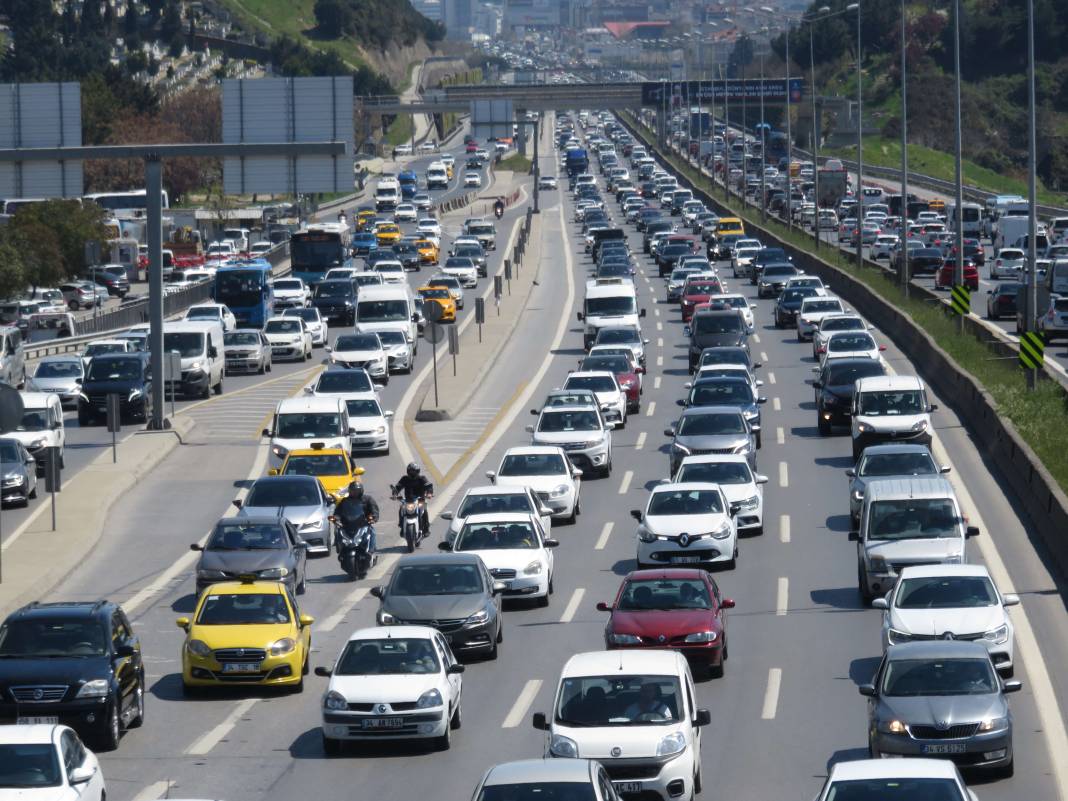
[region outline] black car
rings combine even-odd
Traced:
[[[813,382],[817,415],[817,426],[820,434],[824,436],[830,435],[833,425],[851,425],[851,408],[854,392],[854,382],[860,378],[882,376],[887,373],[882,361],[866,358],[829,359],[824,365]]]
[[[123,298],[130,292],[130,284],[124,266],[102,266],[90,268],[86,279],[106,288],[110,296]]]
[[[997,284],[992,290],[987,290],[986,317],[991,320],[997,320],[1004,316],[1015,316],[1018,308],[1018,292],[1025,286],[1017,282],[1005,282]]]
[[[91,360],[82,385],[82,394],[79,399],[78,414],[79,425],[84,426],[107,420],[107,395],[116,394],[120,397],[120,415],[123,421],[147,421],[152,413],[152,388],[148,354],[143,352],[106,354],[97,356]]]
[[[393,254],[393,258],[401,262],[405,270],[419,271],[421,264],[421,256],[417,248],[412,243],[404,242],[400,242],[393,245],[391,249]]]
[[[644,252],[649,253],[652,239],[656,233],[667,232],[673,232],[675,228],[674,223],[667,220],[655,219],[645,225],[643,236],[643,248]]]
[[[459,257],[469,259],[476,265],[478,277],[487,277],[487,263],[485,253],[481,246],[473,243],[456,245],[448,256],[453,257]],[[449,266],[447,259],[445,266]]]
[[[638,214],[636,225],[637,231],[644,231],[649,223],[661,220],[663,216],[659,209],[643,208]]]
[[[773,263],[786,263],[792,261],[792,257],[786,253],[784,249],[775,247],[765,247],[758,251],[756,255],[751,262],[751,274],[754,274],[768,264]]]
[[[680,259],[685,256],[693,255],[693,250],[689,244],[681,243],[676,244],[668,244],[660,248],[656,256],[656,260],[658,271],[658,275],[662,277],[671,273]]]
[[[319,310],[320,315],[330,322],[338,322],[348,325],[353,325],[355,321],[355,312],[358,293],[358,289],[352,280],[348,278],[323,280],[316,286],[312,299],[312,306]]]
[[[144,721],[145,676],[140,643],[122,609],[116,603],[100,600],[87,602],[32,603],[12,613],[0,628],[0,719],[7,724],[47,717],[69,726],[94,744],[96,751],[117,749],[122,730],[139,727]]]
[[[927,274],[936,274],[941,268],[945,260],[941,249],[932,247],[926,247],[912,249],[908,255],[910,275]]]
[[[598,265],[595,272],[595,279],[619,277],[626,279],[631,279],[635,272],[628,260],[615,260],[605,261]]]
[[[812,287],[797,287],[784,290],[777,299],[774,309],[774,323],[776,328],[788,327],[795,324],[797,315],[805,298],[813,297],[818,294],[818,290]]]
[[[706,253],[709,260],[713,261],[730,260],[733,256],[733,252],[736,242],[744,237],[738,234],[727,234],[725,235],[716,237],[712,240],[707,242]]]
[[[690,338],[688,360],[690,373],[694,373],[705,348],[727,346],[746,346],[748,339],[748,328],[741,314],[736,311],[715,311],[700,311],[692,317],[687,332]]]

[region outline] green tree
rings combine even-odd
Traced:
[[[314,11],[319,31],[323,36],[333,39],[339,38],[349,31],[352,20],[351,9],[345,0],[317,0],[314,7]]]
[[[21,257],[23,286],[28,284],[33,287],[52,286],[79,274],[84,267],[85,243],[95,241],[103,243],[108,237],[104,226],[105,212],[94,204],[83,205],[73,200],[50,200],[45,202],[28,205],[15,214],[3,230],[3,240],[18,251]]]
[[[0,227],[0,297],[13,297],[23,292],[27,284],[23,262],[19,250],[8,241],[4,234],[4,229]]]
[[[182,30],[181,10],[176,0],[169,0],[166,6],[160,25],[160,39],[167,41],[171,41],[175,35],[180,33]]]
[[[125,39],[131,37],[138,33],[139,25],[139,18],[136,5],[132,0],[127,5],[123,20],[123,30]]]

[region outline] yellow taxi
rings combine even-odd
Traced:
[[[454,168],[452,163],[445,162],[445,165],[447,173],[448,178],[451,182],[454,176]]]
[[[377,217],[376,211],[372,209],[362,209],[357,213],[355,225],[358,232],[364,231],[374,223]]]
[[[201,688],[241,685],[282,686],[301,692],[310,654],[312,617],[301,613],[292,592],[281,582],[257,580],[250,576],[240,580],[213,584],[202,592],[197,602],[192,618],[178,618],[176,624],[187,633],[181,649],[183,691],[193,696]]]
[[[415,241],[415,246],[419,253],[422,264],[436,265],[439,263],[440,253],[439,247],[432,241],[428,239],[420,239]]]
[[[733,234],[744,236],[745,232],[743,223],[741,219],[734,217],[722,217],[717,224],[716,231],[716,236],[720,237]]]
[[[344,449],[315,447],[308,449],[296,449],[289,452],[281,467],[268,470],[269,475],[305,475],[317,477],[327,493],[338,500],[347,496],[349,484],[365,473],[364,468],[355,466]]]
[[[375,231],[377,242],[379,246],[389,246],[399,241],[402,236],[402,232],[399,226],[391,222],[381,222],[376,224],[376,231]]]
[[[441,321],[445,322],[450,321],[455,321],[456,317],[456,302],[448,288],[444,287],[424,286],[417,290],[419,294],[424,300],[424,302],[433,302],[438,304],[442,310],[442,314]]]

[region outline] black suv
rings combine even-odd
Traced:
[[[337,322],[347,325],[353,325],[355,321],[356,307],[358,291],[353,281],[349,278],[324,280],[317,285],[312,298],[312,305],[319,310],[320,315],[329,322]]]
[[[79,399],[78,414],[79,425],[86,426],[98,421],[107,421],[107,396],[114,393],[120,395],[120,413],[122,420],[147,422],[152,412],[152,395],[148,353],[125,353],[121,354],[107,354],[95,357],[91,360],[82,385],[82,393]]]
[[[128,618],[118,605],[101,599],[95,602],[30,603],[10,615],[0,628],[0,720],[6,723],[27,722],[56,722],[69,726],[94,744],[95,750],[112,750],[118,747],[121,730],[139,727],[143,723],[145,681],[140,642],[133,632]]]

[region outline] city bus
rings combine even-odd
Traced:
[[[84,196],[82,201],[92,201],[109,212],[116,217],[144,217],[147,213],[147,191],[143,189],[120,192],[92,193]],[[169,195],[164,189],[161,194],[161,202],[163,210],[169,208]]]
[[[316,285],[330,269],[337,267],[351,267],[353,263],[350,246],[350,230],[346,222],[309,224],[303,229],[293,234],[290,240],[290,251],[292,274],[310,286]]]
[[[254,259],[241,262],[231,262],[220,266],[216,272],[214,288],[214,296],[215,302],[227,305],[234,315],[239,327],[262,328],[273,309],[272,266],[264,259]]]

